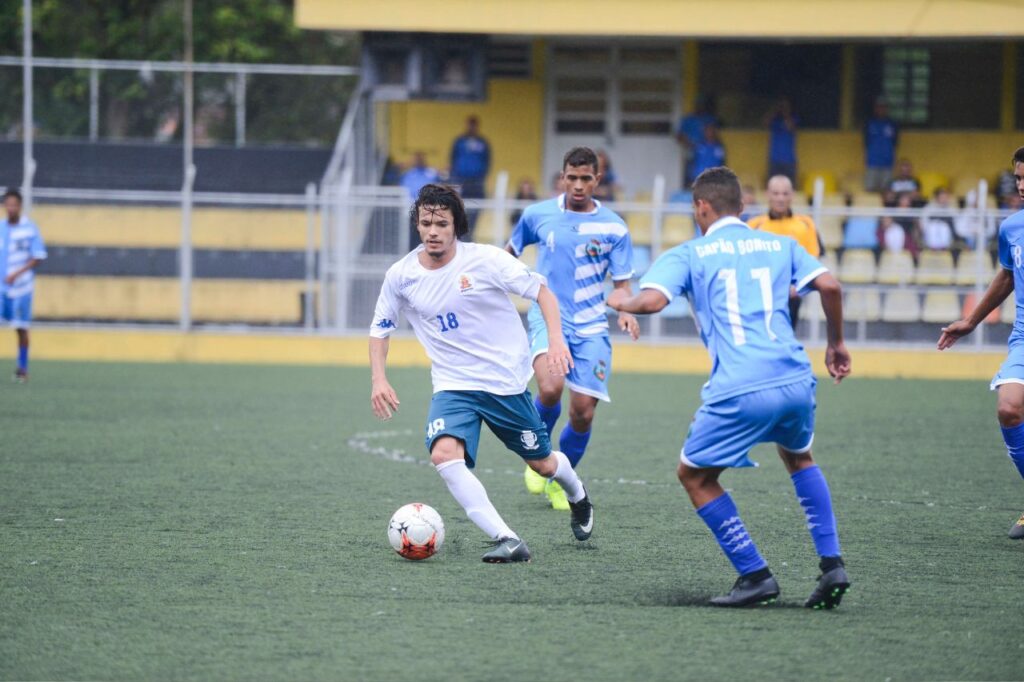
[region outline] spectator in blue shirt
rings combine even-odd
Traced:
[[[875,100],[873,116],[865,125],[864,138],[866,163],[865,190],[882,192],[891,180],[896,148],[898,141],[898,127],[895,121],[888,116],[888,104],[882,97]]]
[[[485,197],[485,181],[490,168],[490,144],[479,132],[479,119],[475,116],[469,116],[466,121],[466,131],[454,140],[450,154],[450,175],[452,183],[459,186],[461,195],[464,199],[481,199]],[[467,217],[470,231],[465,235],[465,240],[469,241],[474,230],[479,210],[467,210]]]
[[[598,186],[594,191],[593,196],[603,202],[614,202],[620,189],[618,177],[614,170],[609,156],[605,150],[598,150],[596,154],[598,158],[600,179]]]
[[[787,177],[792,183],[796,183],[797,158],[796,153],[796,135],[798,119],[792,112],[792,106],[789,98],[783,97],[774,109],[768,112],[765,117],[765,121],[770,133],[769,146],[768,177],[783,176]]]
[[[704,126],[704,139],[694,147],[693,167],[694,177],[698,176],[706,169],[725,165],[725,149],[719,137],[717,124],[712,123]]]
[[[437,170],[427,165],[425,154],[421,150],[414,153],[412,166],[402,175],[400,183],[407,191],[412,201],[416,200],[423,186],[440,182],[440,176]]]
[[[693,164],[696,147],[704,142],[704,131],[706,126],[719,124],[713,110],[713,104],[710,98],[706,96],[701,96],[697,98],[694,111],[680,119],[676,129],[676,140],[682,146],[684,154],[684,161],[683,174],[685,187],[689,187],[698,173],[694,172]]]

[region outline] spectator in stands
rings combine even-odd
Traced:
[[[412,164],[401,177],[401,184],[407,191],[411,200],[415,201],[418,196],[420,190],[424,185],[440,182],[440,175],[437,170],[429,166],[427,163],[425,154],[421,151],[416,151],[414,155]]]
[[[743,211],[740,216],[740,219],[747,223],[754,214],[752,211],[757,205],[756,192],[752,184],[744,184],[741,189],[742,193]]]
[[[552,176],[550,186],[550,197],[556,197],[564,193],[562,173],[559,171]]]
[[[887,189],[899,196],[905,194],[909,194],[911,198],[911,205],[914,205],[920,197],[920,190],[921,186],[919,181],[913,174],[913,165],[908,159],[904,158],[897,163],[895,176],[887,183]]]
[[[515,199],[521,201],[528,201],[535,202],[538,198],[534,185],[531,179],[527,178],[523,178],[519,184],[515,195]],[[522,210],[516,209],[511,214],[511,223],[514,227],[518,222],[522,214]]]
[[[796,153],[796,136],[798,121],[797,117],[793,114],[791,102],[788,97],[783,97],[772,110],[766,113],[764,120],[769,130],[769,148],[768,171],[769,177],[778,176],[786,176],[792,182],[796,181],[797,160]]]
[[[997,199],[997,205],[1001,208],[1009,208],[1008,204],[1019,198],[1019,194],[1016,188],[1016,181],[1012,172],[1003,169],[997,177],[993,186],[995,190],[995,195]]]
[[[952,250],[954,259],[958,256],[961,245],[956,245],[954,240],[955,212],[951,204],[951,195],[945,187],[939,187],[934,191],[932,201],[927,204],[924,210],[921,225],[923,248],[931,250]]]
[[[898,142],[898,127],[895,121],[889,117],[887,102],[879,96],[874,103],[873,115],[866,123],[864,133],[866,172],[864,183],[866,190],[882,192],[890,181],[895,155],[895,149]]]
[[[905,250],[909,252],[916,264],[920,250],[920,228],[917,218],[905,215],[883,216],[879,223],[879,242],[883,249],[896,252]],[[911,193],[904,193],[896,196],[894,205],[887,204],[889,208],[894,208],[901,212],[913,209]],[[888,191],[887,196],[893,194]]]
[[[792,204],[794,193],[791,180],[786,175],[777,175],[770,178],[767,185],[768,204],[769,212],[755,217],[747,222],[751,228],[793,238],[813,256],[818,259],[823,251],[818,233],[811,217],[806,215],[795,215],[792,210]],[[801,300],[795,288],[791,287],[790,292],[789,307],[792,324],[795,329],[799,320],[799,312]]]
[[[614,202],[617,194],[621,189],[618,183],[618,178],[612,166],[610,158],[605,150],[598,150],[596,153],[598,160],[600,178],[598,186],[594,191],[593,196],[601,201]]]
[[[450,177],[452,184],[460,186],[460,194],[465,199],[483,199],[485,195],[485,181],[490,169],[490,158],[491,152],[489,143],[479,132],[480,124],[477,116],[469,116],[466,120],[466,131],[453,141],[450,153]],[[466,242],[471,240],[479,212],[478,210],[467,210],[469,230],[463,238]]]
[[[684,187],[689,187],[697,175],[694,171],[694,159],[697,146],[703,143],[705,139],[704,131],[707,125],[718,125],[718,121],[714,113],[714,105],[710,97],[698,95],[695,107],[693,112],[681,118],[677,127],[675,136],[677,141],[682,146],[684,163],[683,168]]]
[[[704,139],[694,147],[693,171],[695,179],[700,173],[709,168],[725,165],[726,153],[718,133],[718,126],[713,123],[704,126]]]

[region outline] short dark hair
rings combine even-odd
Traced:
[[[3,201],[6,201],[6,199],[13,197],[18,199],[19,203],[23,203],[23,199],[22,195],[18,190],[13,188],[8,188],[3,195]]]
[[[469,228],[467,214],[462,200],[457,191],[452,186],[436,184],[428,184],[421,188],[409,214],[410,227],[415,232],[419,222],[419,211],[422,206],[434,206],[450,210],[453,217],[456,237],[460,238],[468,234]]]
[[[708,202],[718,215],[725,215],[738,214],[743,211],[742,194],[739,179],[732,170],[724,166],[705,169],[694,181],[692,193],[694,202],[701,200]]]
[[[1024,145],[1016,150],[1013,156],[1012,165],[1014,166],[1018,163],[1024,163]]]
[[[565,154],[563,161],[562,170],[570,166],[591,166],[596,173],[599,168],[598,158],[595,152],[589,147],[574,147]]]

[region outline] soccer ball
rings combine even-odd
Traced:
[[[435,554],[442,546],[445,534],[444,524],[439,514],[431,507],[422,503],[411,503],[399,508],[391,517],[388,527],[388,538],[391,545],[398,554],[409,560],[423,560]]]

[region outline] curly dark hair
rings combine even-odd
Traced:
[[[460,238],[469,233],[468,220],[463,202],[457,191],[452,186],[437,184],[426,184],[420,191],[409,213],[409,222],[411,230],[416,231],[418,225],[420,208],[425,206],[436,207],[450,210],[453,217],[456,237]]]
[[[599,170],[599,164],[597,155],[593,150],[587,147],[574,147],[567,152],[563,158],[562,170],[570,166],[576,167],[581,166],[591,166],[595,173]]]

